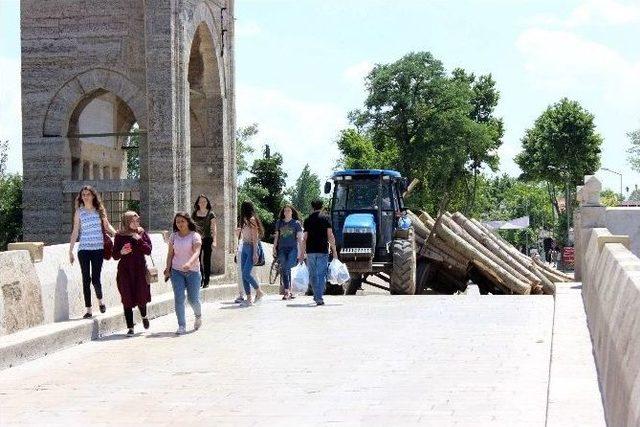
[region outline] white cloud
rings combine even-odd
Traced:
[[[285,170],[288,174],[288,186],[293,183],[307,162],[322,181],[331,173],[340,154],[334,142],[340,130],[347,125],[346,112],[335,104],[304,101],[290,97],[280,90],[243,85],[237,87],[237,97],[236,101],[238,118],[237,123],[239,127],[255,122],[259,124],[259,133],[254,146],[260,145],[260,149],[267,142],[273,150],[282,154]]]
[[[623,2],[615,0],[586,0],[575,8],[564,22],[567,27],[572,28],[589,25],[623,25],[632,24],[640,22],[640,4],[633,2]]]
[[[551,26],[568,30],[588,26],[606,26],[606,27],[627,25],[640,23],[640,3],[634,2],[623,2],[616,0],[584,0],[569,13],[569,15],[563,18],[553,15],[546,14],[534,16],[530,21],[533,26]]]
[[[640,82],[637,76],[640,75],[640,62],[634,62],[615,50],[603,44],[588,40],[570,32],[534,28],[525,31],[519,37],[516,44],[525,59],[525,68],[538,86],[563,94],[588,88],[599,94],[604,101],[619,106],[637,104],[637,100],[640,95]]]
[[[262,28],[257,22],[253,21],[246,21],[238,20],[235,24],[235,33],[236,37],[241,38],[250,38],[262,33]]]
[[[0,140],[9,140],[8,167],[8,172],[22,172],[22,166],[21,144],[22,140],[21,105],[21,95],[20,74],[21,70],[19,58],[15,59],[11,58],[0,57],[0,96]]]

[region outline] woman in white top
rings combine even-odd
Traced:
[[[80,191],[76,199],[76,209],[74,214],[73,227],[70,239],[69,250],[69,263],[74,264],[74,256],[73,252],[74,246],[79,237],[78,254],[82,275],[83,293],[86,310],[84,318],[92,318],[92,306],[90,286],[93,282],[96,296],[98,300],[100,312],[104,313],[107,309],[102,300],[103,296],[100,278],[104,253],[104,244],[103,229],[113,237],[116,232],[108,220],[105,210],[97,193],[92,186],[84,186]]]
[[[186,333],[185,304],[185,289],[188,300],[194,312],[195,317],[194,330],[198,330],[202,324],[201,315],[200,290],[201,278],[199,256],[203,238],[196,231],[196,225],[187,212],[179,212],[174,216],[173,225],[173,232],[170,237],[166,265],[164,273],[165,282],[170,276],[174,293],[175,309],[178,322],[178,329],[175,333],[179,335]]]

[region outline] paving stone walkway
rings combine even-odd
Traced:
[[[152,320],[151,329],[129,339],[119,334],[64,350],[21,366],[0,371],[0,424],[95,425],[323,425],[458,425],[545,426],[546,418],[554,300],[548,296],[405,296],[371,295],[348,297],[327,297],[325,307],[313,307],[309,296],[286,302],[272,295],[255,307],[241,308],[229,303],[205,304],[203,329],[177,338],[174,315]]]

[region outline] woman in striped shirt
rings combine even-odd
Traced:
[[[84,186],[77,195],[73,229],[71,234],[69,250],[69,260],[73,264],[74,260],[73,249],[79,234],[78,257],[82,273],[83,291],[86,313],[83,318],[87,319],[92,317],[92,307],[90,286],[93,282],[96,296],[98,300],[100,312],[104,313],[107,309],[102,300],[102,290],[100,278],[103,261],[104,247],[103,228],[110,236],[115,236],[115,230],[108,220],[105,210],[97,193],[92,186]]]

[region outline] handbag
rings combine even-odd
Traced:
[[[260,240],[258,243],[258,261],[253,265],[256,266],[264,266],[266,262],[262,243]]]
[[[158,282],[158,270],[156,266],[155,265],[153,258],[149,255],[150,256],[145,256],[145,275],[146,281],[148,285]],[[151,260],[152,266],[149,266],[146,262],[146,257],[150,258]]]
[[[113,249],[114,245],[113,241],[106,231],[102,217],[101,216],[100,220],[103,237],[103,257],[106,261],[112,258]]]

